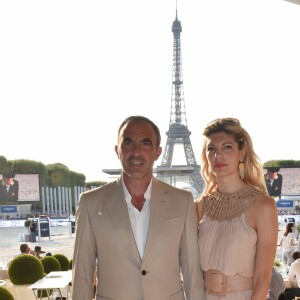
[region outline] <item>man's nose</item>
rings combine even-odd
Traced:
[[[141,143],[135,142],[133,142],[131,146],[131,150],[134,151],[140,151],[141,149],[141,145],[142,147]]]

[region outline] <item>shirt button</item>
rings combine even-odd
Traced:
[[[147,272],[145,271],[147,270],[142,270],[141,273],[144,277],[145,276]]]

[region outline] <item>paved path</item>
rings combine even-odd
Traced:
[[[51,238],[47,237],[43,237],[39,242],[38,238],[36,243],[28,242],[29,247],[33,250],[36,245],[41,246],[42,250],[54,254],[63,254],[71,259],[73,255],[74,239],[74,234],[70,234],[70,230],[69,226],[59,226],[55,227],[51,227]],[[0,268],[1,264],[5,264],[13,258],[17,254],[19,254],[19,248],[20,244],[27,242],[21,241],[22,235],[24,238],[24,234],[28,234],[28,230],[24,227],[0,227]]]
[[[66,255],[70,260],[73,256],[74,238],[74,234],[70,234],[69,226],[59,226],[55,227],[51,227],[51,240],[49,237],[45,237],[35,243],[28,243],[32,250],[37,245],[41,246],[42,250],[54,254],[62,254]],[[4,228],[0,227],[0,268],[2,263],[6,264],[15,255],[19,253],[19,245],[26,242],[20,240],[20,235],[29,233],[25,227],[12,227]],[[278,245],[285,229],[286,224],[280,224],[278,234]],[[280,245],[277,249],[277,258],[281,260],[281,248]]]

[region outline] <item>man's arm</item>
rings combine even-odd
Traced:
[[[183,277],[184,286],[187,300],[205,300],[206,298],[204,289],[204,285],[203,274],[200,265],[200,261],[198,243],[198,229],[196,207],[191,193],[188,193],[187,206],[187,210],[185,223],[184,230],[181,243],[180,260]]]
[[[78,208],[76,213],[75,230],[75,241],[72,265],[73,267],[73,275],[72,286],[73,290],[72,295],[72,300],[92,300],[93,296],[94,284],[94,274],[96,267],[96,245],[91,226],[90,221],[90,217],[87,206],[88,202],[85,194],[80,195]]]

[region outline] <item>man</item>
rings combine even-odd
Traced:
[[[282,185],[283,179],[282,180],[282,175],[278,173],[280,169],[281,168],[275,167],[270,167],[268,168],[267,169],[267,173],[263,176],[265,176],[265,180],[269,195],[269,196],[273,197],[277,197],[281,198]]]
[[[30,254],[35,256],[34,252],[32,251],[28,245],[29,244],[21,244],[20,247],[20,254]]]
[[[0,202],[3,201],[17,201],[18,199],[18,195],[19,185],[18,181],[14,179],[15,175],[16,174],[10,173],[5,173],[4,175],[3,173],[3,178],[0,182]]]
[[[172,299],[185,300],[184,292],[188,300],[205,300],[203,279],[199,261],[199,254],[197,240],[197,225],[196,210],[191,192],[178,189],[160,181],[153,177],[153,164],[159,157],[162,151],[160,144],[160,132],[156,125],[147,118],[140,116],[131,116],[124,120],[118,131],[118,142],[115,147],[115,151],[122,165],[122,172],[119,179],[102,187],[85,192],[80,195],[79,204],[76,216],[76,230],[73,263],[73,287],[72,300],[92,300],[93,293],[94,272],[97,266],[97,284],[96,299],[135,300],[168,300]],[[184,275],[182,287],[180,272]]]
[[[35,256],[34,250],[33,252],[28,245],[28,244],[23,243],[25,244],[20,244],[20,253],[16,255],[14,255],[13,259],[18,256],[23,254],[27,254]],[[7,265],[11,264],[10,263],[10,261],[9,261]]]
[[[32,241],[32,242],[36,242],[36,232],[37,226],[35,222],[33,221],[35,220],[31,220],[29,228],[30,228],[31,235]]]

